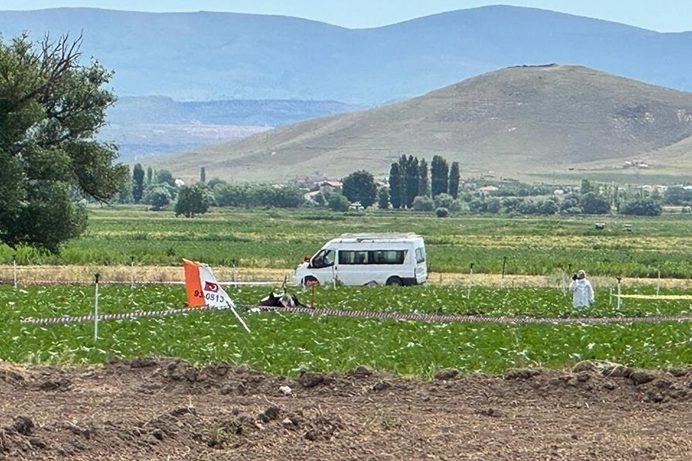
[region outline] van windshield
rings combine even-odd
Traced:
[[[315,268],[319,268],[328,267],[334,265],[335,259],[335,250],[320,250],[312,259],[310,265]]]

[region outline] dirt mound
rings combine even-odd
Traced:
[[[440,370],[432,381],[409,379],[360,367],[344,374],[306,372],[296,377],[275,376],[222,363],[197,368],[180,359],[142,358],[128,362],[116,360],[103,367],[74,368],[34,367],[0,363],[0,459],[65,460],[184,460],[240,459],[289,460],[489,459],[502,460],[570,459],[609,460],[692,459],[692,368],[656,371],[632,369],[614,364],[586,361],[567,371],[511,370],[501,376],[460,373],[456,370]]]

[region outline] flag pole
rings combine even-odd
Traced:
[[[231,303],[227,299],[226,302],[228,306],[231,310],[235,316],[249,334],[251,331],[247,325],[239,315]]]

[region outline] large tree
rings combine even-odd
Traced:
[[[418,196],[425,196],[429,197],[431,195],[430,186],[429,174],[428,167],[427,163],[425,159],[421,159],[419,163],[419,179]]]
[[[207,212],[209,208],[209,201],[203,189],[197,186],[183,186],[179,192],[178,195],[174,210],[176,216],[183,215],[189,218],[199,214],[203,214]]]
[[[400,165],[404,173],[405,183],[405,204],[407,208],[412,208],[415,197],[419,195],[420,179],[420,174],[418,158],[411,155],[407,157],[403,155],[400,159]]]
[[[448,189],[449,195],[451,195],[454,199],[458,199],[458,195],[460,180],[460,170],[458,162],[454,161],[451,165],[449,173]]]
[[[394,209],[398,209],[402,208],[402,191],[404,188],[401,169],[399,164],[400,163],[396,162],[391,164],[389,176],[390,197],[390,201]]]
[[[134,167],[132,175],[132,198],[135,203],[140,203],[143,196],[144,190],[144,185],[145,173],[143,168],[141,164],[137,163]]]
[[[94,140],[96,133],[105,124],[105,111],[115,100],[115,95],[101,87],[109,82],[112,75],[95,61],[87,66],[80,65],[82,38],[72,40],[65,36],[53,41],[48,37],[35,44],[24,34],[6,43],[0,37],[0,169],[3,179],[0,183],[0,241],[14,248],[20,245],[29,245],[58,253],[62,243],[81,234],[86,228],[86,212],[72,200],[77,194],[105,202],[117,194],[130,174],[126,165],[114,164],[118,155],[116,146]]]
[[[436,155],[432,158],[430,170],[431,174],[431,192],[433,197],[443,193],[448,193],[448,182],[449,168],[446,160],[442,156]]]
[[[365,170],[359,170],[345,177],[342,182],[343,184],[343,195],[352,203],[358,201],[363,207],[368,208],[376,201],[377,195],[377,187],[372,174]]]
[[[581,208],[585,214],[607,214],[611,212],[610,205],[610,201],[606,198],[600,195],[593,192],[589,192],[580,196],[580,204]]]

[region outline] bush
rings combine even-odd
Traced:
[[[619,212],[624,215],[651,216],[660,216],[662,213],[662,207],[660,202],[647,198],[629,201],[621,205]]]
[[[413,202],[413,209],[416,211],[434,211],[434,202],[432,198],[425,196],[416,196]]]
[[[441,208],[446,208],[449,210],[457,212],[461,210],[461,203],[458,199],[454,199],[450,194],[443,193],[436,196],[434,200],[435,200],[435,206],[438,208],[443,207]]]
[[[328,199],[328,206],[330,210],[335,211],[339,211],[344,212],[349,210],[350,203],[346,197],[340,194],[331,194]]]

